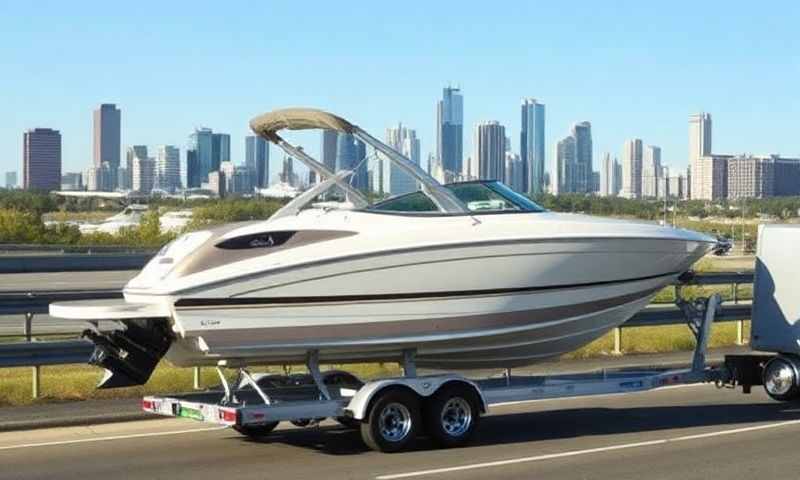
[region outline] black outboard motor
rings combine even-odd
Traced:
[[[159,318],[155,319],[137,319],[120,321],[125,325],[125,329],[108,332],[101,332],[94,330],[83,331],[83,337],[90,339],[95,345],[95,349],[88,363],[104,368],[107,372],[96,388],[114,388],[141,385],[147,382],[159,361],[165,355],[171,344],[173,337],[167,319]]]

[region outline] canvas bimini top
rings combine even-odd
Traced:
[[[277,133],[282,130],[303,130],[326,129],[352,135],[380,152],[395,165],[403,170],[421,185],[421,190],[442,213],[468,213],[468,207],[426,172],[413,162],[392,148],[378,140],[356,125],[335,114],[312,108],[287,108],[273,111],[254,118],[249,122],[253,132],[275,144],[317,173],[325,181],[310,190],[317,196],[335,185],[343,189],[348,200],[357,208],[366,208],[370,204],[363,195],[350,185],[346,179],[352,172],[337,174],[299,148],[288,143]],[[300,201],[307,202],[312,199],[305,195],[301,195],[285,207],[290,207],[291,212],[295,212],[302,208]],[[290,213],[279,211],[276,216]]]

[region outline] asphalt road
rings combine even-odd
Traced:
[[[423,439],[417,451],[388,455],[367,451],[356,432],[331,426],[317,429],[281,429],[261,441],[248,440],[231,431],[185,420],[171,419],[0,434],[0,479],[84,479],[88,478],[179,479],[356,478],[388,480],[402,478],[439,479],[531,478],[578,479],[796,478],[800,462],[792,445],[800,433],[800,409],[796,406],[774,403],[759,390],[750,395],[703,385],[624,395],[544,401],[493,407],[493,415],[483,419],[473,446],[449,450],[433,450]]]

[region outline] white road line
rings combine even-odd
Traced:
[[[161,432],[154,432],[134,434],[99,437],[72,440],[56,441],[5,446],[0,447],[0,451],[17,449],[64,445],[88,443],[117,440],[131,439],[162,436],[174,435],[198,432],[221,430],[228,427],[210,427],[208,428],[203,428]]]
[[[375,476],[376,480],[391,480],[440,474],[470,470],[503,466],[540,461],[619,450],[636,448],[715,437],[795,425],[800,425],[800,420],[791,420],[776,423],[691,435],[625,444],[548,454],[504,460],[425,470],[395,474],[390,474]]]

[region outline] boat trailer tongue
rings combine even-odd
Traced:
[[[134,319],[120,321],[125,325],[125,329],[108,332],[101,332],[94,330],[85,330],[82,336],[92,341],[96,347],[88,363],[104,368],[107,372],[96,388],[114,388],[141,385],[147,382],[159,361],[166,353],[172,342],[172,337],[167,320],[162,318],[154,319]]]

